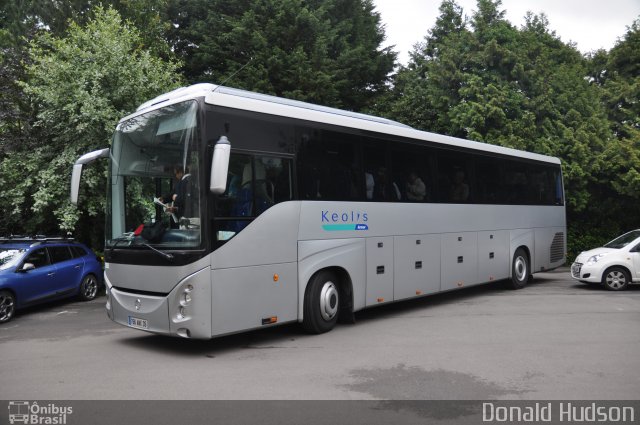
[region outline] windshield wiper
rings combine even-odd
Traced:
[[[144,242],[142,242],[139,244],[147,247],[153,251],[157,253],[166,259],[170,261],[173,261],[174,257],[172,254],[164,252],[155,248],[149,244]]]
[[[112,255],[113,255],[113,251],[117,245],[121,242],[127,242],[125,241],[132,242],[133,240],[134,239],[127,237],[120,237],[112,240],[113,244],[110,246],[109,250],[109,254]]]
[[[150,249],[160,255],[164,258],[170,261],[173,261],[175,255],[161,251],[147,243],[138,240],[133,246],[144,246]],[[109,254],[112,255],[115,248],[120,242],[134,242],[135,239],[127,237],[120,237],[111,241],[115,242],[110,246],[109,250]]]

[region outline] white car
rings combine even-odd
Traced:
[[[640,229],[625,233],[602,247],[580,253],[571,267],[571,274],[573,278],[585,283],[596,284],[601,284],[608,290],[622,290],[632,283],[640,283]]]

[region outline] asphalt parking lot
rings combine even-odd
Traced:
[[[32,399],[83,400],[154,400],[158,399],[201,400],[429,400],[638,399],[640,395],[640,286],[623,292],[612,292],[571,281],[566,267],[557,271],[535,275],[534,281],[522,290],[511,291],[496,283],[381,307],[357,313],[355,325],[340,325],[325,335],[308,336],[295,324],[205,341],[193,341],[152,335],[115,325],[105,316],[103,296],[89,303],[67,301],[22,311],[10,322],[0,326],[0,400]]]

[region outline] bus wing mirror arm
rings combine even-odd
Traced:
[[[71,180],[71,204],[77,205],[78,200],[79,188],[81,177],[83,165],[88,164],[100,158],[105,158],[109,156],[109,148],[105,148],[103,149],[94,151],[81,156],[75,163],[73,167],[72,175]]]
[[[211,164],[210,183],[210,191],[214,194],[221,194],[226,191],[228,170],[230,154],[231,144],[226,136],[221,136],[215,145]]]

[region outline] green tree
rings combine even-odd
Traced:
[[[423,42],[416,47],[409,65],[398,73],[395,88],[397,99],[387,111],[390,116],[418,128],[559,157],[563,160],[567,198],[571,212],[584,211],[595,199],[591,187],[599,183],[603,168],[603,154],[610,134],[599,91],[584,78],[587,73],[585,60],[575,47],[564,43],[548,28],[547,17],[528,14],[523,28],[517,29],[505,19],[500,0],[480,0],[469,22],[463,21],[461,8],[452,0],[444,0],[440,9],[440,17]]]
[[[34,134],[32,127],[34,116],[29,104],[25,99],[18,81],[22,80],[27,77],[25,67],[30,61],[26,48],[19,43],[15,43],[9,32],[5,30],[0,30],[0,152],[0,158],[6,152],[18,146],[23,146],[33,140],[30,136]]]
[[[461,102],[460,90],[465,79],[465,66],[469,60],[467,50],[473,40],[464,18],[462,8],[452,0],[446,0],[441,3],[439,15],[434,26],[429,31],[423,42],[416,44],[409,63],[406,67],[401,67],[395,77],[393,91],[393,101],[382,104],[378,112],[418,128],[459,137],[466,137],[465,133],[455,128],[451,121],[450,110]]]
[[[30,55],[33,62],[28,68],[28,79],[22,85],[38,112],[36,124],[43,138],[27,149],[17,149],[7,154],[0,164],[0,184],[5,198],[11,201],[2,205],[2,233],[75,231],[83,239],[92,241],[94,246],[101,246],[101,233],[94,230],[103,228],[104,214],[105,165],[88,168],[83,177],[83,195],[79,209],[68,203],[71,164],[83,153],[108,145],[116,123],[123,116],[133,111],[141,102],[177,86],[180,80],[176,73],[179,63],[162,60],[141,48],[143,42],[138,30],[123,21],[115,9],[96,7],[84,26],[71,22],[65,37],[56,37],[45,31],[38,35],[30,45]]]
[[[70,21],[74,21],[79,25],[84,25],[92,15],[90,11],[93,3],[91,0],[70,0],[63,2],[52,0],[23,0],[0,2],[0,87],[0,155],[16,146],[22,146],[40,138],[36,128],[32,126],[36,113],[25,99],[22,89],[17,82],[26,80],[25,67],[29,64],[28,43],[37,31],[45,32],[58,37],[64,36]],[[139,30],[139,48],[144,48],[166,59],[174,55],[163,37],[170,24],[169,21],[163,21],[167,0],[113,0],[108,2],[127,20]]]
[[[637,201],[640,200],[640,19],[636,19],[628,28],[623,38],[618,41],[608,54],[606,63],[599,73],[599,82],[603,90],[603,99],[606,106],[610,124],[615,138],[607,149],[608,176],[614,188],[620,195],[636,199],[636,207],[640,206]]]
[[[373,105],[377,96],[383,91],[394,66],[395,55],[390,48],[380,48],[385,36],[378,16],[370,0],[193,0],[170,0],[168,15],[173,22],[169,37],[175,50],[184,61],[184,74],[190,82],[208,81],[285,97],[355,110],[362,110]]]
[[[85,25],[92,17],[92,9],[97,2],[90,0],[21,0],[19,1],[5,1],[0,6],[0,28],[5,28],[10,35],[14,43],[29,33],[34,26],[47,31],[55,36],[65,36],[70,20],[79,25]],[[139,30],[139,43],[156,54],[169,55],[170,51],[163,37],[169,26],[169,22],[163,19],[168,0],[108,0],[100,2],[118,11],[123,19],[128,21]]]

